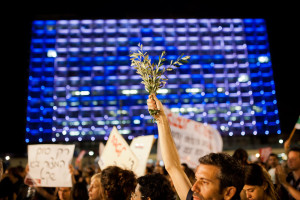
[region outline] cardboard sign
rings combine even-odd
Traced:
[[[144,175],[148,158],[153,144],[155,140],[154,136],[153,135],[150,135],[146,136],[140,136],[133,139],[130,145],[130,147],[132,151],[137,157],[139,161],[137,168],[135,170],[136,175],[139,177]]]
[[[78,156],[75,161],[75,164],[79,165],[79,164],[82,160],[87,151],[85,150],[81,150]]]
[[[272,147],[266,147],[264,148],[260,148],[259,151],[260,156],[260,160],[265,163],[267,160],[270,154],[271,152],[272,154]]]
[[[73,157],[75,145],[68,145],[46,144],[40,144],[38,145],[28,145],[28,162],[29,170],[27,178],[27,181],[32,183],[34,185],[42,187],[72,187],[72,183],[70,171],[69,166]]]
[[[99,156],[101,156],[105,147],[105,146],[101,141],[99,144]]]
[[[181,163],[187,163],[189,167],[194,168],[198,167],[198,159],[203,156],[209,153],[214,152],[221,152],[223,149],[223,143],[222,138],[219,132],[211,126],[182,117],[176,114],[171,112],[168,108],[164,107],[165,112],[170,124],[171,129],[173,138],[179,154]]]
[[[128,169],[134,171],[138,165],[138,159],[131,150],[129,146],[123,137],[119,133],[116,127],[114,126],[111,132],[107,142],[99,160],[98,163],[101,169],[102,170],[108,166],[115,165],[120,167],[124,169]]]

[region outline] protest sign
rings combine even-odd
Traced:
[[[32,183],[34,185],[41,187],[72,187],[71,176],[69,166],[73,157],[75,145],[68,145],[46,144],[41,144],[37,145],[28,145],[28,161],[29,171],[27,177],[27,181]]]
[[[181,163],[187,163],[190,168],[196,168],[198,164],[198,159],[203,156],[209,153],[214,152],[221,152],[223,148],[223,142],[220,133],[210,125],[206,125],[202,123],[182,117],[174,113],[172,113],[170,109],[164,107],[164,110],[169,121],[172,134],[175,144],[179,154]]]
[[[115,165],[120,167],[124,169],[128,169],[134,171],[138,165],[138,159],[131,150],[129,146],[123,137],[119,133],[116,127],[114,126],[111,132],[104,149],[98,162],[99,165],[101,169],[102,170],[108,166]]]
[[[87,152],[86,150],[81,150],[75,161],[75,167],[80,168],[81,168],[82,160],[84,156]]]
[[[259,148],[260,160],[265,163],[267,160],[270,154],[271,152],[272,154],[272,147],[265,147],[263,148]]]
[[[99,146],[99,156],[101,156],[105,147],[105,146],[102,141],[101,143],[100,141]]]
[[[80,163],[82,160],[87,151],[85,150],[81,150],[78,156],[75,161],[75,163]]]
[[[141,136],[134,138],[130,145],[130,147],[132,151],[138,159],[139,161],[137,168],[135,170],[136,175],[139,177],[144,175],[147,162],[151,149],[155,139],[153,135],[149,135],[147,136]]]

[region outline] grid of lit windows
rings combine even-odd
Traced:
[[[116,126],[122,134],[127,135],[129,139],[142,134],[156,134],[156,129],[148,113],[146,103],[147,95],[140,78],[130,66],[129,53],[138,49],[138,43],[143,44],[145,50],[152,58],[155,63],[162,51],[166,51],[168,60],[173,60],[183,53],[191,57],[190,62],[167,75],[169,79],[164,89],[159,90],[158,98],[173,111],[193,120],[212,125],[219,130],[222,135],[269,134],[275,133],[280,135],[280,130],[277,105],[265,21],[261,19],[111,19],[100,20],[41,20],[33,21],[32,31],[26,136],[26,142],[69,141],[82,141],[106,138],[112,127]]]

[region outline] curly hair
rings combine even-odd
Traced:
[[[147,197],[149,197],[153,200],[164,200],[166,199],[171,200],[175,200],[175,193],[172,189],[170,182],[166,177],[166,176],[159,173],[152,173],[154,174],[149,174],[138,178],[137,181],[140,186],[139,189],[143,197],[142,199],[147,199]]]
[[[110,166],[106,168],[101,172],[101,180],[100,180],[102,188],[107,192],[108,198],[108,199],[115,200],[130,200],[131,196],[131,195],[135,190],[137,183],[136,176],[133,172],[133,171],[122,169],[120,167],[116,166]]]

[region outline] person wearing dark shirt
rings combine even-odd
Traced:
[[[287,192],[288,193],[287,197],[284,197],[284,199],[294,200],[295,198],[296,200],[300,199],[300,148],[296,147],[292,148],[288,151],[288,158],[287,162],[288,168],[292,171],[287,175],[286,175],[282,167],[283,166],[278,165],[276,168],[276,175],[278,178],[279,182],[284,188]]]
[[[11,199],[15,199],[17,195],[18,191],[23,180],[19,173],[19,167],[9,167],[6,172],[3,176],[3,178],[0,182],[0,199],[6,199],[10,200]]]

